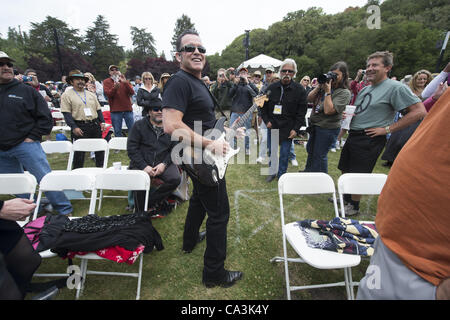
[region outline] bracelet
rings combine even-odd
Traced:
[[[390,126],[386,126],[385,128],[386,132],[386,134],[390,134],[391,133],[390,128]]]
[[[324,97],[329,96],[331,96],[331,93],[326,93],[325,92]]]

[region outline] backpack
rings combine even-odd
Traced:
[[[51,248],[58,238],[66,222],[71,221],[68,217],[64,215],[56,215],[48,214],[50,215],[42,216],[29,222],[23,227],[23,231],[29,240],[35,250],[39,252],[47,250]]]

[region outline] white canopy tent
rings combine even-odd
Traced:
[[[282,61],[263,54],[254,57],[240,64],[237,69],[238,70],[243,67],[247,68],[249,71],[249,73],[259,70],[263,73],[264,73],[265,69],[271,66],[272,67],[277,71],[278,67],[281,65]]]

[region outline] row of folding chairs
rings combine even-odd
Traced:
[[[109,140],[109,142],[104,139],[98,138],[78,139],[72,143],[69,141],[52,141],[48,140],[41,143],[42,148],[46,154],[63,153],[69,154],[67,166],[67,170],[72,170],[74,151],[89,152],[104,151],[105,155],[103,169],[107,168],[110,152],[114,150],[127,150],[127,137],[114,137]],[[78,168],[81,169],[86,169],[84,168]]]
[[[141,170],[106,170],[95,175],[85,172],[59,170],[61,171],[53,171],[44,176],[39,184],[39,190],[36,202],[37,205],[32,218],[33,220],[37,218],[39,206],[42,198],[42,193],[48,191],[64,191],[68,190],[87,191],[91,192],[90,202],[88,214],[94,214],[96,205],[97,196],[97,190],[120,190],[127,191],[142,190],[146,192],[146,204],[148,203],[150,184],[150,176]],[[0,174],[0,178],[2,182],[0,185],[0,194],[30,194],[29,198],[33,201],[37,186],[36,178],[27,172],[20,174]],[[82,281],[77,289],[76,298],[78,299],[82,293],[87,275],[92,274],[128,276],[137,278],[138,282],[137,286],[136,299],[140,298],[141,281],[142,277],[143,255],[141,254],[139,258],[138,272],[128,273],[97,271],[87,270],[88,260],[105,260],[94,253],[90,253],[85,255],[78,255],[74,257],[81,259],[81,263],[80,268]],[[57,256],[49,250],[40,252],[41,258],[49,258]],[[64,273],[62,274],[34,274],[37,276],[68,276]],[[25,225],[27,221],[21,223],[21,225]],[[144,209],[148,209],[146,205]]]
[[[354,293],[354,287],[359,282],[353,282],[351,268],[360,264],[361,260],[361,256],[352,254],[340,253],[308,246],[306,238],[296,222],[290,222],[286,220],[283,198],[283,195],[297,195],[332,194],[335,217],[340,217],[345,218],[344,194],[371,195],[380,195],[388,175],[372,173],[367,174],[349,173],[341,175],[337,181],[340,206],[340,210],[338,209],[335,185],[333,180],[328,174],[322,173],[302,173],[287,173],[280,177],[278,184],[278,189],[280,206],[283,246],[283,257],[274,257],[270,262],[284,262],[286,288],[287,294],[287,299],[291,300],[291,291],[340,286],[345,286],[348,300],[352,300],[355,298]],[[295,286],[290,283],[288,263],[293,262],[305,263],[317,269],[344,269],[344,281],[335,283]],[[288,257],[288,251],[287,242],[292,247],[298,256],[294,258]],[[374,223],[369,221],[361,221],[361,223]]]

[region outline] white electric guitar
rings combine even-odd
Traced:
[[[230,159],[239,152],[239,148],[234,149],[230,148],[226,154],[220,155],[215,154],[206,148],[202,150],[203,161],[197,161],[194,158],[192,163],[200,163],[190,167],[191,170],[195,170],[197,176],[206,175],[212,175],[209,177],[202,177],[209,181],[216,182],[224,177]],[[264,102],[268,100],[267,95],[260,95],[256,97],[255,96],[253,105],[247,110],[245,114],[238,119],[231,127],[228,131],[225,131],[224,125],[226,118],[222,117],[216,121],[214,128],[207,131],[204,136],[209,139],[214,140],[223,140],[229,142],[235,137],[237,129],[243,126],[244,124],[253,113],[257,107],[263,107]],[[196,154],[195,150],[190,149],[191,154]]]

